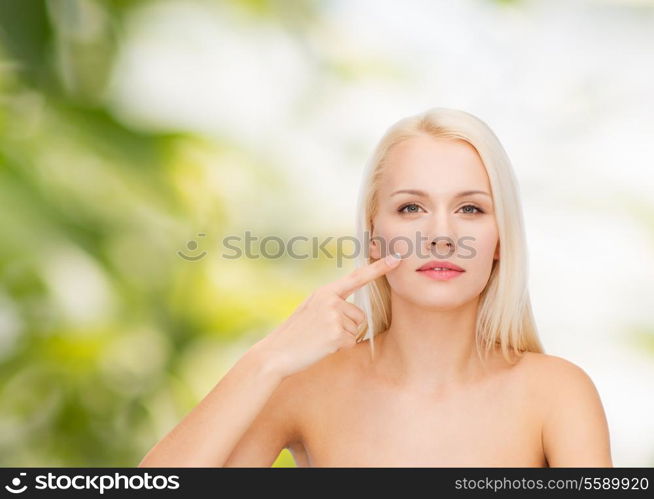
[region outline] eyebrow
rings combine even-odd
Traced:
[[[412,189],[402,189],[392,193],[391,196],[402,193],[412,194],[424,197],[428,197],[428,194],[424,191]],[[474,194],[480,194],[485,195],[491,197],[491,196],[488,192],[479,190],[466,190],[468,191],[463,191],[455,195],[454,194],[454,198],[458,198]]]

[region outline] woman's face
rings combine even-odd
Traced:
[[[373,220],[371,254],[374,259],[392,252],[400,252],[404,258],[401,266],[385,275],[393,291],[407,300],[426,307],[453,308],[476,298],[487,284],[494,260],[499,257],[498,234],[490,185],[485,168],[475,149],[465,141],[420,136],[407,139],[395,146],[388,152],[385,169],[379,186],[377,213]],[[453,278],[444,280],[416,269],[433,260],[447,261],[465,269]],[[481,191],[486,194],[479,193],[459,195],[466,191]]]

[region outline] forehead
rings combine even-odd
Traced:
[[[450,193],[469,189],[490,190],[487,173],[482,161],[474,147],[462,140],[443,139],[426,136],[420,136],[407,139],[391,148],[387,154],[385,161],[385,166],[380,185],[380,192],[389,194],[392,190],[407,188],[416,188],[435,193]]]

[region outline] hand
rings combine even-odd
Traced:
[[[402,259],[389,255],[364,267],[356,269],[349,274],[335,281],[320,287],[304,300],[287,320],[257,343],[257,348],[263,351],[266,358],[280,368],[284,377],[301,370],[342,348],[348,348],[355,345],[359,326],[365,319],[365,313],[360,308],[346,300],[354,291],[397,267]]]

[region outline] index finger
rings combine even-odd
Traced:
[[[402,258],[397,252],[396,254],[390,254],[385,257],[363,267],[358,268],[341,278],[332,283],[332,288],[341,298],[345,299],[356,290],[368,283],[392,270],[398,266]]]

